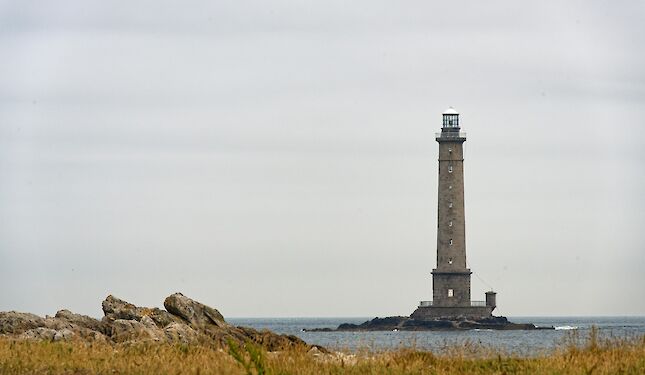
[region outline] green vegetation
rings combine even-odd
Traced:
[[[4,338],[0,340],[0,374],[92,374],[96,373],[111,374],[317,374],[507,374],[515,373],[546,374],[645,374],[645,336],[637,338],[600,338],[595,328],[587,337],[580,337],[575,333],[569,334],[554,353],[527,358],[499,353],[489,348],[477,348],[472,345],[455,347],[445,354],[440,355],[412,349],[402,349],[377,353],[365,352],[356,354],[344,353],[327,354],[316,350],[294,350],[283,352],[267,352],[256,345],[248,343],[243,346],[230,342],[227,349],[205,344],[195,345],[175,345],[144,342],[133,344],[120,344],[76,342],[45,342],[26,341]]]

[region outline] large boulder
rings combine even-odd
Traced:
[[[30,329],[17,336],[21,339],[32,340],[36,340],[53,341],[58,331],[49,328],[43,327],[37,327],[39,328]]]
[[[71,330],[67,329],[63,329],[61,330],[56,332],[56,333],[53,338],[54,341],[68,341],[74,338],[77,335]]]
[[[44,326],[44,319],[41,317],[34,314],[12,311],[7,312],[0,312],[0,334],[19,334],[29,330]]]
[[[186,343],[194,343],[198,342],[201,337],[199,333],[186,324],[174,322],[165,327],[163,330],[168,341]]]
[[[50,341],[67,341],[71,340],[76,337],[77,337],[77,333],[70,329],[65,328],[58,330],[53,329],[44,327],[39,327],[37,328],[28,330],[19,335],[18,338],[23,339],[29,340]]]
[[[109,322],[117,320],[140,320],[142,316],[140,308],[130,303],[113,296],[114,295],[108,295],[102,303],[102,309],[104,313],[105,320]]]
[[[145,316],[139,321],[132,319],[117,319],[112,322],[110,336],[112,340],[116,342],[135,341],[165,341],[166,337],[164,331],[159,328],[150,317]]]
[[[166,298],[164,301],[164,306],[168,312],[183,319],[190,324],[193,329],[204,329],[210,326],[215,326],[220,328],[224,328],[228,326],[223,317],[218,310],[200,303],[189,298],[180,293],[174,293]]]
[[[58,320],[66,322],[74,326],[88,329],[94,331],[105,333],[108,331],[107,325],[103,322],[94,318],[84,315],[73,313],[68,310],[59,310],[54,317]]]
[[[77,314],[74,314],[66,310],[63,310],[70,314],[66,318],[62,317],[58,317],[60,312],[54,317],[45,317],[43,327],[55,331],[60,334],[53,340],[58,341],[58,338],[68,340],[73,337],[78,337],[87,341],[106,341],[106,336],[105,335],[110,333],[110,327],[104,323],[95,319],[85,316]],[[66,315],[64,313],[60,315]]]
[[[140,307],[110,295],[102,302],[102,309],[105,315],[104,320],[108,324],[118,319],[125,320],[133,320],[140,321],[145,316],[149,316],[159,327],[165,327],[174,322],[181,322],[181,319],[173,315],[166,311],[156,308]]]

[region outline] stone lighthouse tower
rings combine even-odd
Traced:
[[[466,140],[466,135],[460,131],[459,113],[451,107],[443,113],[443,122],[441,133],[436,133],[436,140],[439,144],[438,173],[438,207],[436,267],[432,271],[433,301],[422,301],[411,317],[417,319],[433,319],[441,317],[490,317],[495,306],[495,292],[486,292],[486,301],[471,301],[471,270],[467,268],[466,257],[464,192],[464,162],[463,145]]]

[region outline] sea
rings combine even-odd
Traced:
[[[447,352],[459,347],[468,348],[476,347],[495,350],[500,353],[528,356],[547,354],[559,347],[589,337],[593,326],[601,338],[637,338],[645,336],[645,317],[508,317],[509,321],[517,323],[532,323],[538,326],[555,327],[555,330],[542,330],[524,331],[520,330],[504,331],[486,329],[461,331],[413,331],[349,332],[307,332],[303,329],[330,327],[335,328],[342,323],[360,324],[372,318],[353,318],[228,318],[227,322],[239,326],[246,326],[258,329],[268,329],[277,333],[295,335],[310,344],[316,344],[332,350],[352,352],[367,351],[377,352],[409,347],[438,353]]]

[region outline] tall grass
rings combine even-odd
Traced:
[[[592,329],[588,336],[582,337],[576,332],[571,333],[553,353],[527,358],[506,354],[483,347],[481,352],[474,346],[457,346],[443,355],[407,348],[376,353],[370,352],[325,354],[318,351],[295,350],[268,353],[254,344],[238,345],[231,342],[226,349],[207,344],[193,345],[144,343],[130,344],[119,344],[72,342],[44,342],[18,341],[6,338],[0,340],[0,374],[131,374],[361,374],[510,374],[514,373],[561,374],[645,374],[645,337],[619,338],[600,338],[596,329]]]

